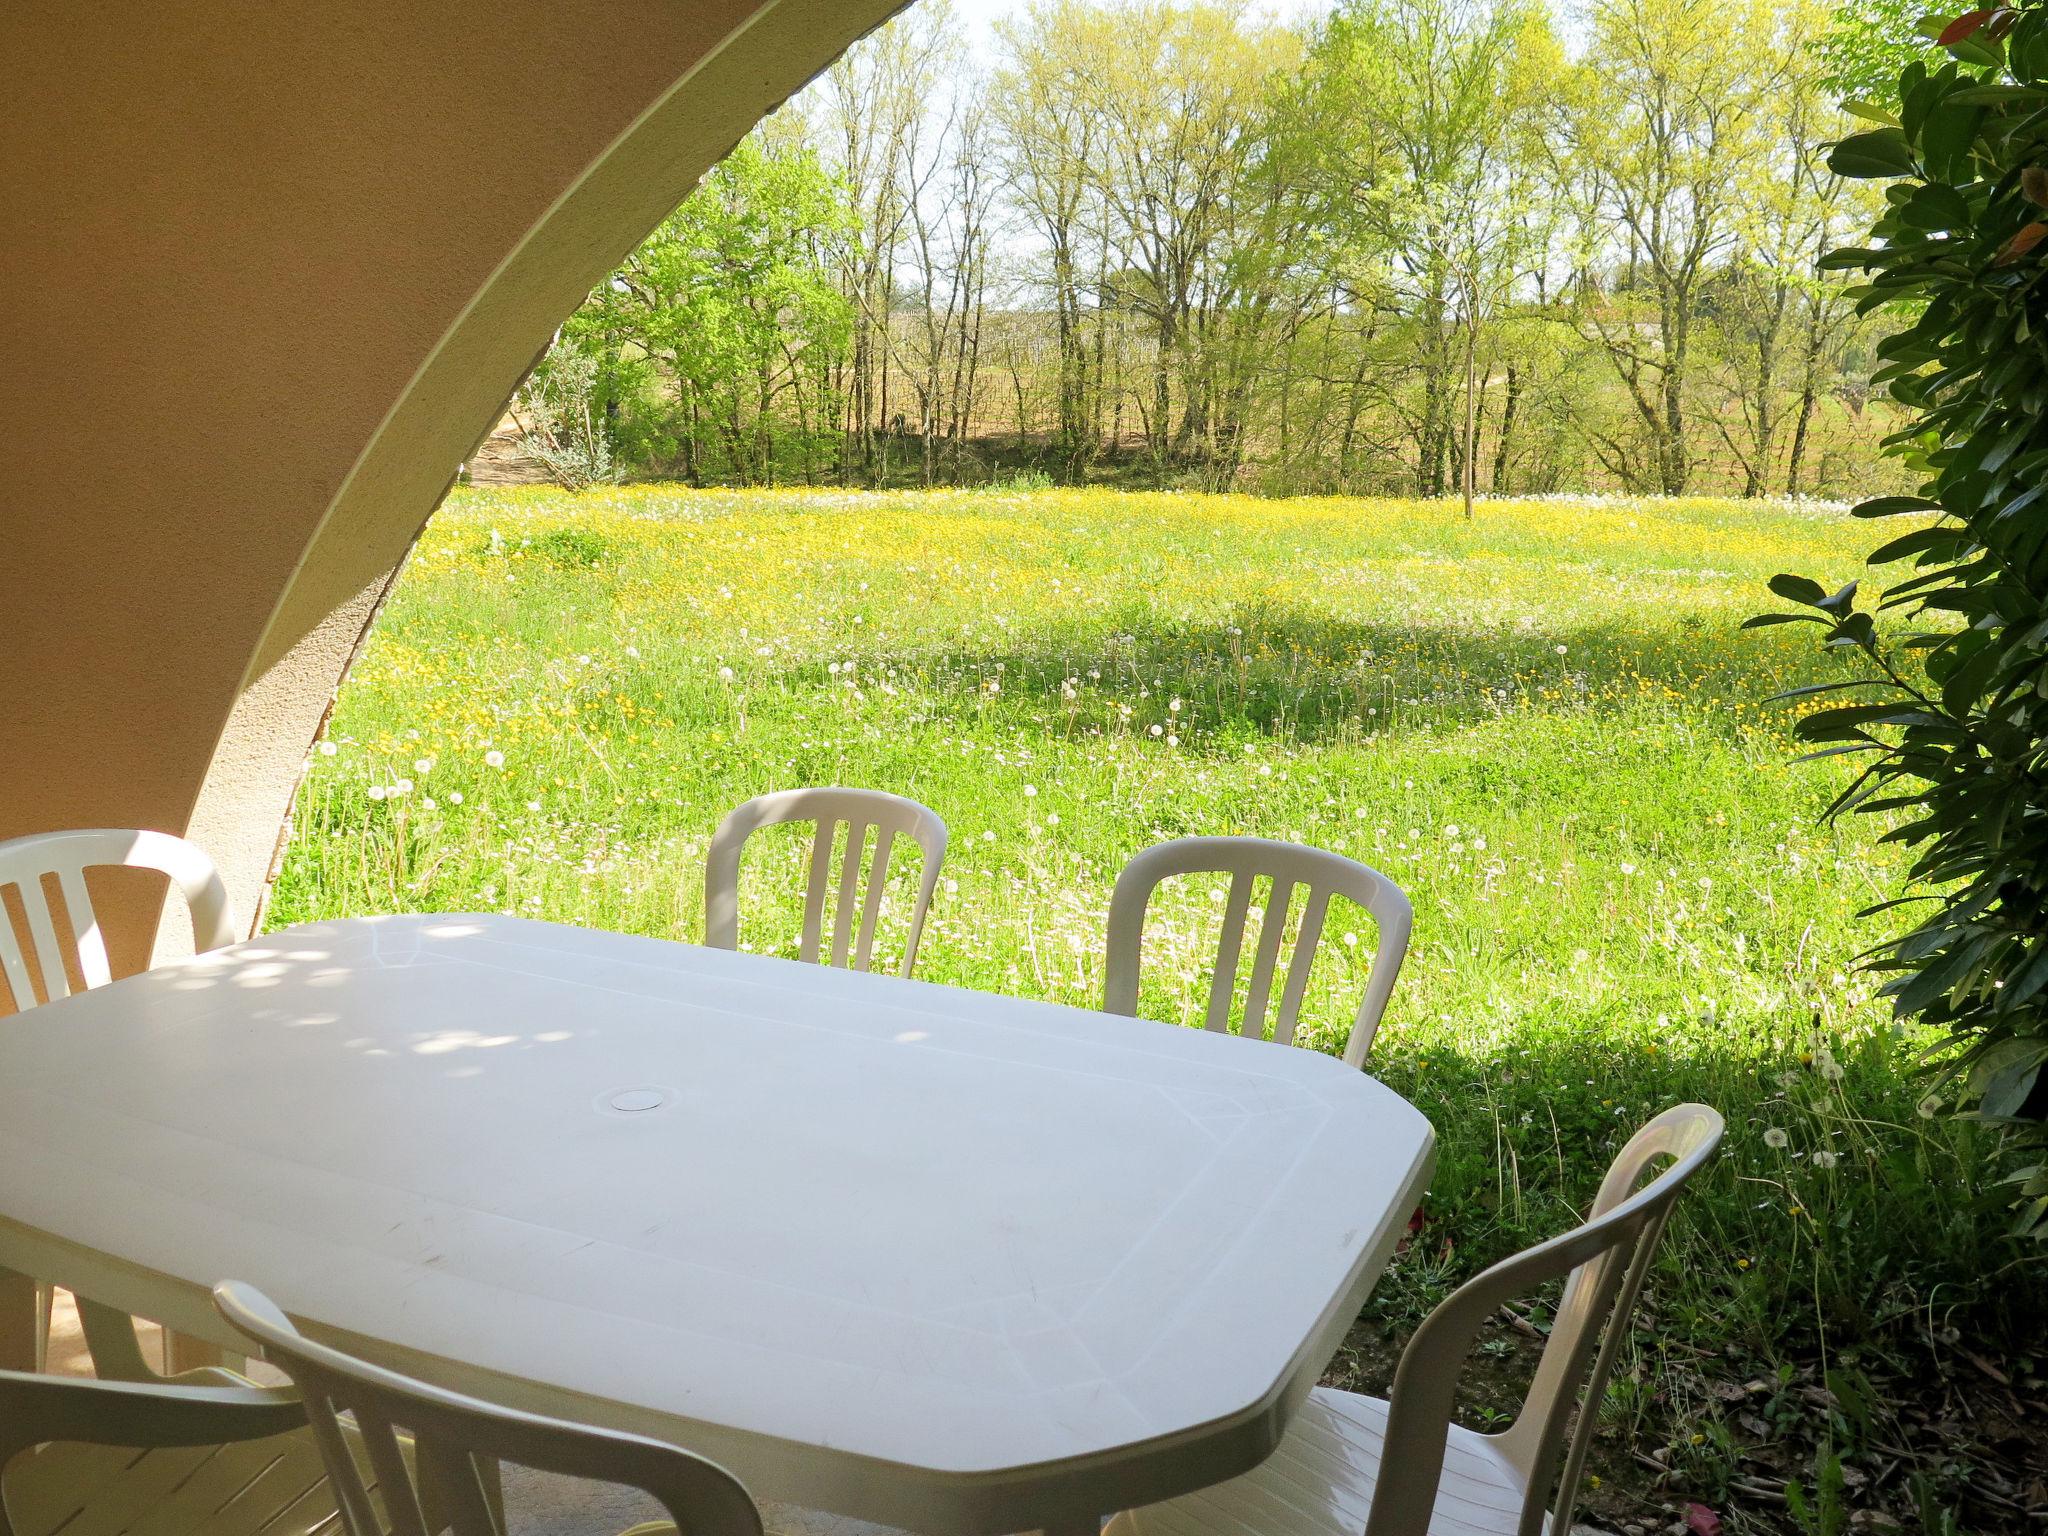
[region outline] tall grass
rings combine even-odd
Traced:
[[[1106,895],[1125,858],[1153,840],[1194,832],[1245,832],[1312,843],[1366,860],[1403,884],[1417,907],[1415,942],[1371,1066],[1433,1118],[1442,1144],[1423,1234],[1374,1299],[1374,1316],[1396,1327],[1481,1263],[1570,1222],[1620,1139],[1657,1108],[1684,1098],[1717,1104],[1731,1123],[1726,1153],[1676,1223],[1656,1285],[1650,1375],[1669,1352],[1731,1351],[1762,1361],[2014,1340],[2043,1296],[2038,1276],[2002,1245],[1990,1136],[1935,1116],[1911,1067],[1918,1043],[1894,1026],[1851,958],[1879,934],[1855,909],[1895,892],[1900,862],[1862,827],[1817,826],[1832,770],[1790,766],[1788,719],[1765,696],[1831,674],[1802,638],[1736,632],[1775,570],[1851,570],[1867,537],[1837,511],[1718,501],[1511,502],[1482,505],[1471,524],[1440,504],[1073,492],[708,493],[649,487],[588,493],[460,492],[423,539],[315,758],[270,921],[387,910],[499,910],[688,940],[700,935],[704,844],[726,807],[770,787],[837,782],[896,789],[938,809],[955,837],[919,969],[925,978],[1076,1003],[1097,999]],[[1206,889],[1170,893],[1146,969],[1148,1011],[1195,1019],[1218,907]],[[1337,1051],[1373,948],[1370,924],[1334,916],[1304,1017],[1312,1045]],[[801,851],[786,841],[750,861],[742,934],[752,948],[793,951]]]

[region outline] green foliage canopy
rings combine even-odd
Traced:
[[[809,407],[794,413],[801,435],[822,435],[834,418],[819,410],[828,368],[844,356],[852,324],[852,305],[834,281],[833,246],[849,234],[853,222],[841,190],[808,148],[770,144],[759,134],[746,137],[636,250],[571,322],[571,341],[603,350],[617,365],[616,392],[641,406],[640,429],[695,471],[709,458],[729,461],[719,467],[758,479],[790,444],[775,404],[788,393]],[[651,370],[673,390],[674,411],[655,424],[645,420],[650,398],[634,388]]]

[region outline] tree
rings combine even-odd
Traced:
[[[1825,71],[1829,88],[1840,97],[1895,101],[1900,72],[1910,61],[1928,56],[1932,42],[1918,26],[1928,9],[1925,0],[1840,0],[1832,9],[1830,25],[1818,45],[1818,62]]]
[[[815,475],[818,440],[830,428],[829,378],[847,345],[852,313],[827,264],[850,225],[837,187],[808,151],[792,144],[773,147],[758,133],[743,140],[597,291],[571,326],[580,342],[599,341],[614,353],[647,359],[673,392],[674,438],[686,476],[699,483],[715,463],[742,479],[775,479],[787,449],[797,451],[806,479]]]
[[[1762,97],[1778,83],[1756,63],[1768,53],[1769,12],[1756,0],[1599,0],[1592,13],[1592,39],[1555,109],[1552,172],[1574,198],[1579,225],[1574,319],[1583,337],[1601,350],[1628,395],[1653,489],[1674,495],[1685,492],[1693,471],[1689,395],[1694,383],[1696,324],[1708,275],[1734,242],[1739,195],[1765,143],[1758,122]]]
[[[1519,0],[1348,0],[1317,43],[1313,76],[1351,132],[1330,142],[1327,165],[1348,197],[1343,216],[1356,225],[1352,238],[1391,253],[1413,339],[1421,402],[1413,424],[1419,487],[1424,495],[1444,495],[1454,442],[1464,463],[1473,462],[1478,330],[1514,286],[1527,257],[1516,163],[1545,78],[1557,67],[1557,51],[1543,10]],[[1461,386],[1468,406],[1462,439],[1454,421]]]
[[[516,392],[511,411],[523,451],[543,466],[558,485],[573,491],[617,479],[618,473],[606,412],[604,355],[572,341],[565,345],[559,333],[555,342]]]
[[[1733,256],[1719,290],[1719,330],[1732,410],[1716,410],[1710,418],[1742,466],[1744,496],[1760,496],[1781,478],[1788,494],[1797,494],[1813,414],[1846,329],[1854,322],[1853,302],[1839,279],[1818,270],[1819,259],[1873,217],[1872,199],[1864,188],[1837,176],[1825,166],[1824,146],[1852,131],[1856,120],[1837,110],[1820,45],[1832,18],[1820,0],[1792,0],[1778,15],[1763,65],[1771,85],[1755,106],[1763,141],[1740,167]]]
[[[839,246],[841,290],[853,310],[852,346],[841,391],[847,407],[842,472],[876,481],[888,476],[887,447],[900,405],[891,395],[895,316],[903,250],[920,189],[936,174],[942,149],[929,110],[961,66],[964,48],[957,19],[946,0],[926,0],[875,31],[860,46],[842,55],[820,79],[811,107],[815,120],[805,128],[840,181],[853,235]]]
[[[1155,0],[1120,0],[1087,35],[1073,73],[1102,122],[1101,195],[1107,219],[1127,264],[1118,281],[1119,300],[1151,321],[1153,347],[1149,399],[1138,400],[1156,472],[1210,444],[1214,377],[1202,352],[1219,311],[1223,278],[1218,267],[1246,174],[1260,163],[1266,109],[1276,76],[1300,62],[1300,39],[1282,27],[1242,23],[1234,11],[1216,4],[1171,5]]]
[[[989,98],[1004,180],[1026,222],[1044,242],[1044,288],[1051,303],[1057,350],[1056,418],[1060,452],[1072,475],[1095,448],[1099,433],[1099,383],[1091,390],[1089,315],[1098,306],[1107,266],[1107,230],[1097,162],[1103,122],[1085,88],[1082,60],[1103,45],[1088,35],[1102,26],[1100,14],[1074,0],[1052,0],[998,24],[997,35],[1009,58],[995,76]],[[1098,359],[1106,342],[1097,312],[1094,339]]]
[[[829,476],[869,484],[980,479],[992,454],[1019,454],[1074,481],[1146,474],[1156,483],[1405,493],[1599,489],[1834,492],[1881,472],[1874,447],[1892,408],[1869,393],[1870,347],[1846,283],[1813,274],[1814,256],[1861,218],[1865,193],[1819,167],[1824,142],[1845,131],[1823,83],[1840,23],[1816,0],[1598,0],[1577,62],[1568,61],[1543,0],[1348,0],[1320,27],[1289,29],[1232,0],[1040,0],[1000,25],[986,76],[942,0],[906,10],[765,123],[676,224],[630,260],[565,333],[586,358],[592,426],[622,466],[702,480]]]

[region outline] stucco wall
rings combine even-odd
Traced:
[[[419,528],[559,320],[743,131],[902,0],[449,0],[436,4],[225,7],[197,4],[0,7],[0,142],[0,422],[0,835],[99,824],[191,832],[219,858],[245,919],[253,916],[303,758],[368,617]]]

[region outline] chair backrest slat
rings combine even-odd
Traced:
[[[150,831],[93,829],[32,835],[0,844],[0,897],[11,889],[27,929],[42,993],[38,997],[27,966],[27,956],[5,899],[0,899],[0,972],[16,1012],[72,994],[72,967],[85,989],[104,985],[113,978],[108,950],[85,874],[98,866],[151,869],[168,876],[187,904],[196,949],[202,951],[234,943],[238,935],[232,906],[217,869],[200,849],[183,839]],[[61,927],[49,893],[54,882],[64,914]]]
[[[361,1472],[360,1465],[334,1412],[309,1414],[309,1422],[341,1514],[344,1529],[356,1533],[381,1531],[381,1521]]]
[[[858,948],[854,963],[858,969],[870,969],[875,936],[879,925],[880,912],[894,836],[887,826],[877,823],[875,827],[876,837],[861,910]]]
[[[1330,898],[1329,890],[1319,889],[1311,892],[1305,905],[1285,983],[1274,1038],[1277,1043],[1292,1044],[1316,949],[1320,941]]]
[[[374,1473],[385,1514],[385,1523],[392,1536],[434,1536],[422,1504],[421,1485],[417,1483],[400,1446],[397,1429],[379,1410],[380,1405],[359,1399],[350,1402],[357,1428]],[[434,1479],[424,1478],[421,1483],[430,1485]]]
[[[1294,884],[1283,876],[1272,878],[1269,897],[1262,919],[1252,972],[1248,982],[1246,1006],[1240,1031],[1248,1038],[1263,1038],[1265,1017],[1272,989],[1273,978],[1292,900]],[[1278,1024],[1282,1030],[1291,1033],[1293,1021],[1286,1017],[1283,1006]]]
[[[43,879],[23,880],[19,886],[47,1002],[73,995],[68,972],[57,934],[55,918]]]
[[[1367,984],[1343,1059],[1362,1066],[1404,959],[1412,926],[1412,910],[1404,894],[1385,876],[1356,861],[1320,849],[1248,837],[1192,837],[1155,845],[1132,859],[1117,880],[1109,909],[1103,1006],[1108,1012],[1136,1015],[1145,920],[1154,892],[1166,879],[1187,874],[1230,874],[1204,1024],[1217,1031],[1228,1030],[1255,882],[1269,881],[1240,1028],[1247,1037],[1263,1038],[1270,1009],[1274,1041],[1292,1043],[1332,895],[1342,895],[1368,910],[1378,930]],[[1296,891],[1307,892],[1276,1010],[1272,995]]]
[[[846,966],[849,957],[858,909],[856,899],[867,841],[867,825],[859,818],[850,818],[846,823],[844,846],[834,907],[835,917],[831,965]]]
[[[1239,872],[1233,879],[1228,890],[1217,961],[1212,975],[1204,1028],[1219,1032],[1227,1031],[1245,927],[1254,882],[1251,873]]]
[[[67,868],[57,872],[68,921],[74,938],[75,952],[84,986],[88,989],[108,984],[112,980],[107,950],[81,868]]]
[[[1413,1536],[1428,1529],[1446,1454],[1455,1390],[1483,1325],[1507,1302],[1560,1277],[1567,1282],[1534,1378],[1514,1425],[1489,1439],[1524,1480],[1526,1492],[1518,1524],[1519,1536],[1569,1529],[1588,1446],[1598,1419],[1598,1406],[1672,1207],[1690,1180],[1712,1156],[1723,1134],[1722,1116],[1707,1106],[1687,1103],[1665,1111],[1640,1128],[1611,1164],[1587,1221],[1570,1232],[1500,1262],[1461,1286],[1422,1322],[1403,1351],[1389,1403],[1382,1466],[1364,1536]],[[1659,1163],[1669,1163],[1645,1186],[1642,1179]],[[1565,1438],[1575,1409],[1578,1429]]]
[[[800,959],[815,964],[821,952],[824,908],[829,885],[831,861],[837,830],[836,823],[821,818],[815,829],[808,869],[804,915],[799,945]]]
[[[346,1536],[504,1536],[504,1521],[485,1490],[483,1469],[507,1461],[547,1472],[632,1486],[654,1497],[683,1536],[763,1536],[758,1511],[744,1487],[724,1469],[687,1451],[642,1437],[592,1428],[497,1406],[405,1377],[303,1337],[278,1308],[250,1286],[226,1281],[214,1288],[216,1307],[298,1387],[339,1502]],[[352,1414],[378,1484],[374,1496],[366,1485],[340,1414]],[[408,1466],[395,1431],[412,1433],[417,1470]]]
[[[21,1011],[35,1004],[35,995],[31,986],[25,955],[17,934],[14,920],[4,899],[0,899],[0,981],[5,981],[15,1011]],[[0,898],[4,898],[6,888],[0,884]]]
[[[705,942],[713,947],[738,948],[738,891],[741,850],[747,838],[762,827],[792,822],[816,823],[807,868],[803,924],[797,949],[801,960],[866,970],[872,963],[894,838],[906,836],[918,845],[923,859],[900,974],[911,974],[947,844],[946,826],[934,812],[912,800],[878,791],[840,788],[810,788],[766,794],[744,803],[725,816],[713,838],[706,866]],[[829,906],[831,929],[829,948],[825,937]],[[869,832],[873,832],[873,857],[868,854]],[[834,851],[840,854],[835,877]]]

